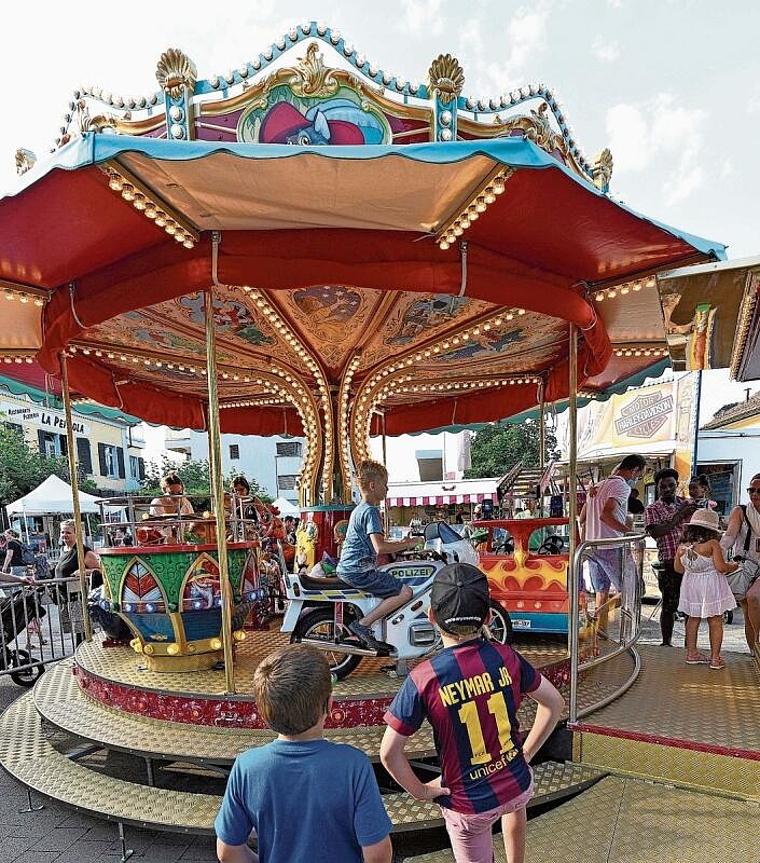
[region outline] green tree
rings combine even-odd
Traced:
[[[148,495],[159,495],[161,491],[160,482],[162,477],[171,472],[176,473],[184,484],[186,494],[193,495],[208,495],[210,491],[210,468],[208,460],[190,460],[179,464],[163,453],[159,462],[153,460],[146,465],[145,479],[143,481],[143,494]],[[262,488],[256,479],[247,477],[251,490],[251,495],[259,497],[264,503],[271,503],[274,499],[266,490]],[[225,488],[229,488],[232,478],[239,473],[233,470],[224,480]]]
[[[537,423],[531,419],[521,424],[500,424],[490,425],[477,432],[471,445],[471,466],[465,473],[466,478],[500,477],[504,475],[516,464],[521,461],[525,467],[539,467],[539,432]],[[558,458],[556,435],[552,429],[547,428],[545,434],[546,459]]]
[[[38,449],[28,443],[22,431],[9,425],[0,423],[0,502],[3,506],[30,492],[53,473],[68,482],[70,481],[68,460],[64,458],[48,458],[41,455]],[[95,483],[90,480],[80,480],[80,490],[90,492],[97,491]]]

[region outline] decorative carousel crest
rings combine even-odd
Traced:
[[[432,63],[428,73],[429,91],[437,94],[442,104],[447,105],[460,95],[464,87],[465,77],[462,68],[457,59],[448,54],[437,56]]]
[[[562,149],[561,144],[562,140],[549,121],[549,111],[548,106],[544,101],[537,110],[531,110],[529,117],[524,115],[506,121],[505,126],[506,130],[518,129],[522,130],[525,137],[549,152],[556,147]]]
[[[594,184],[603,192],[608,192],[613,169],[613,158],[610,150],[606,147],[596,156],[593,164],[592,173]]]
[[[16,150],[15,157],[16,171],[18,176],[21,176],[31,169],[35,165],[37,158],[33,152],[27,149],[21,148]]]
[[[334,70],[325,66],[323,55],[318,53],[318,46],[315,41],[308,45],[305,56],[299,59],[296,74],[290,79],[290,84],[294,93],[299,96],[306,97],[315,97],[332,95],[338,91],[339,84],[334,75]]]
[[[156,71],[156,78],[161,88],[173,99],[181,99],[183,88],[193,91],[197,80],[197,68],[191,59],[179,49],[170,48],[161,55]]]

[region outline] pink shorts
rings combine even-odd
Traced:
[[[456,812],[450,809],[442,808],[442,813],[451,843],[456,863],[493,863],[494,857],[492,827],[502,816],[525,808],[534,791],[534,783],[532,779],[528,789],[517,797],[496,808],[481,813],[473,814]]]

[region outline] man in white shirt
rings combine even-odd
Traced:
[[[599,485],[585,503],[580,515],[582,539],[589,540],[619,537],[625,535],[630,529],[627,507],[631,487],[643,473],[646,463],[644,457],[638,454],[632,454],[625,457],[606,480]],[[598,548],[588,557],[592,585],[596,595],[596,606],[601,630],[606,629],[607,615],[607,603],[611,585],[619,592],[622,585],[622,562],[619,548]]]

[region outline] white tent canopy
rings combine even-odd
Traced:
[[[301,513],[298,507],[283,497],[279,497],[273,502],[273,506],[278,508],[280,513],[281,517],[289,516],[300,517]]]
[[[7,505],[6,509],[7,515],[35,516],[55,514],[73,514],[73,498],[71,486],[55,475],[51,475],[36,488],[26,495]],[[98,498],[81,491],[79,495],[81,512],[86,513],[99,513]]]

